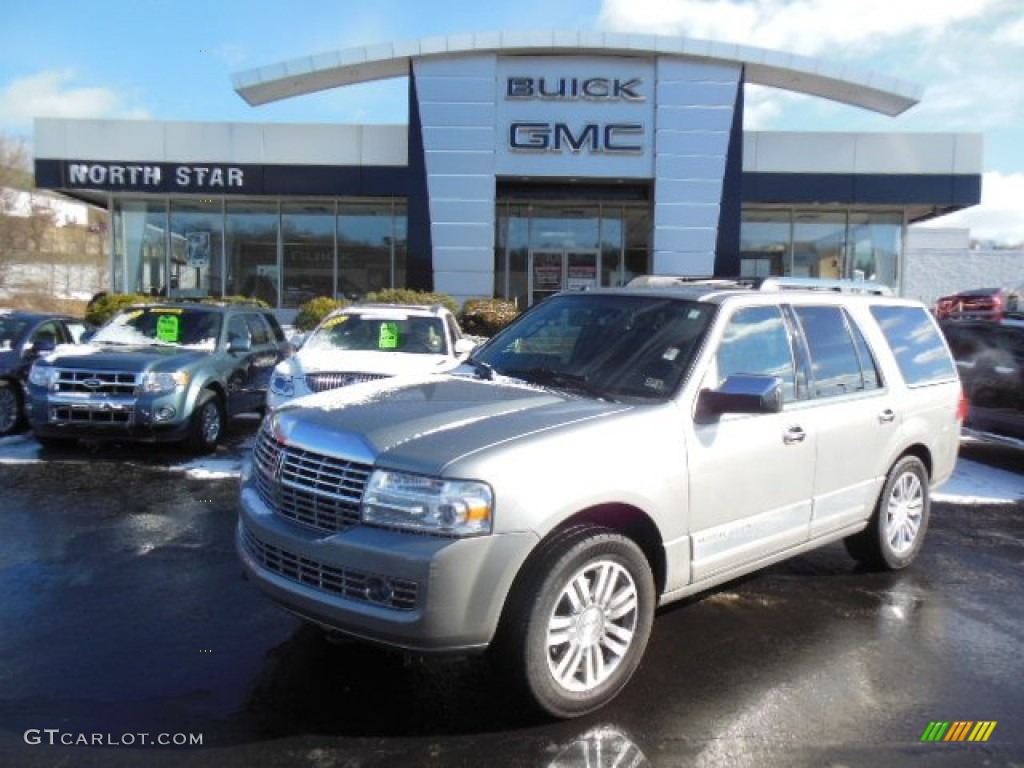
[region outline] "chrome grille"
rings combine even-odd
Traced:
[[[255,474],[257,491],[264,502],[280,515],[316,529],[328,532],[342,531],[359,522],[361,497],[372,467],[368,465],[327,456],[299,448],[278,443],[266,429],[261,429],[254,447],[254,460],[257,470]]]
[[[312,392],[320,392],[360,383],[386,378],[386,374],[375,374],[352,372],[331,372],[325,373],[309,374],[305,376],[305,382],[308,389]]]
[[[58,369],[57,374],[57,379],[55,391],[61,393],[82,393],[102,396],[121,395],[135,395],[138,374],[130,372],[81,370],[75,369]]]
[[[261,541],[248,528],[242,527],[242,543],[247,553],[264,568],[286,579],[350,599],[403,611],[415,610],[419,586],[415,581],[399,579],[328,565]]]

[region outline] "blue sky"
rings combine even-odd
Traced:
[[[748,88],[746,125],[759,130],[976,132],[985,135],[983,205],[937,221],[940,226],[970,226],[973,236],[1005,243],[1024,243],[1024,9],[1022,0],[573,0],[518,0],[512,5],[457,0],[293,0],[289,3],[260,0],[104,0],[98,3],[58,0],[35,3],[2,0],[0,14],[0,132],[31,139],[33,116],[92,117],[200,121],[325,122],[405,122],[406,114],[403,82],[360,85],[255,108],[244,103],[231,87],[231,74],[287,59],[350,47],[429,36],[511,29],[577,29],[666,34],[735,42],[818,57],[924,85],[923,102],[896,118],[768,89]]]

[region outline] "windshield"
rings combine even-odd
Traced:
[[[14,348],[18,344],[28,325],[26,321],[10,316],[0,315],[0,350],[9,350]]]
[[[419,354],[449,354],[443,322],[440,318],[425,316],[411,316],[400,313],[382,314],[341,314],[328,318],[317,328],[304,345],[304,349],[317,350],[348,350],[410,353]]]
[[[594,395],[615,398],[663,399],[671,396],[686,376],[716,307],[696,302],[662,297],[613,294],[568,294],[557,296],[537,305],[474,354],[472,361],[499,374],[516,377],[544,385],[578,389]]]
[[[160,307],[147,307],[128,310],[119,314],[98,331],[91,343],[130,345],[159,345],[178,346],[210,351],[215,349],[220,335],[222,320],[221,313],[200,308]]]

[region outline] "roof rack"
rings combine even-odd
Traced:
[[[877,295],[892,295],[893,291],[886,285],[868,281],[799,277],[724,278],[668,275],[643,275],[632,278],[627,284],[628,287],[657,288],[691,286],[727,289],[749,288],[761,291],[806,290],[830,291],[845,293],[861,293]]]
[[[804,290],[830,291],[844,293],[859,293],[875,295],[893,295],[892,289],[883,284],[868,281],[854,280],[799,277],[767,277],[756,280],[753,287],[761,291]]]

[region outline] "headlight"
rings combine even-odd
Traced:
[[[141,392],[153,394],[160,394],[172,392],[177,388],[187,386],[189,378],[188,373],[181,371],[173,372],[148,372],[143,374],[139,387]]]
[[[289,374],[275,371],[272,376],[270,385],[270,389],[276,394],[289,397],[294,395],[294,386],[293,377]]]
[[[32,385],[49,388],[56,383],[58,374],[57,369],[47,365],[41,365],[37,363],[33,363],[29,375],[29,380]]]
[[[429,533],[460,536],[470,536],[490,533],[492,528],[493,495],[489,486],[481,482],[443,479],[376,469],[371,475],[364,491],[362,507],[362,519],[368,523]]]

